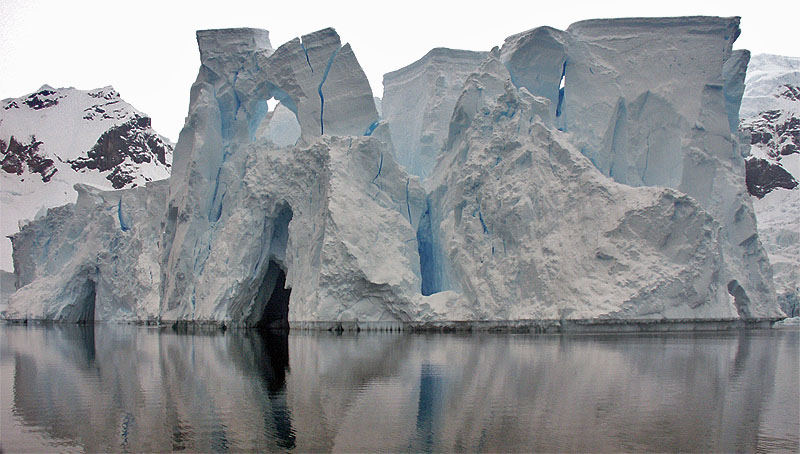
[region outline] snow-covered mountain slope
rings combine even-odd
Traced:
[[[747,187],[753,198],[753,203],[757,218],[759,235],[769,255],[773,268],[775,284],[780,304],[787,315],[800,315],[800,223],[800,58],[763,54],[752,57],[747,71],[746,86],[740,112],[741,119],[740,128],[750,139],[750,155],[747,159]]]
[[[3,100],[0,106],[0,204],[2,210],[0,258],[0,269],[12,270],[11,243],[6,237],[19,231],[18,222],[32,219],[44,209],[75,202],[78,193],[72,188],[75,183],[89,184],[104,189],[117,189],[141,186],[146,182],[167,178],[170,173],[173,146],[169,140],[159,135],[152,129],[150,118],[123,100],[111,86],[87,91],[70,88],[53,88],[45,84],[36,92],[19,98]]]

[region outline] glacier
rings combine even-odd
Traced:
[[[695,17],[650,19],[608,19],[579,22],[562,31],[544,26],[514,35],[487,53],[435,48],[416,63],[384,76],[385,96],[378,104],[352,49],[330,27],[272,47],[265,29],[198,30],[201,66],[191,90],[189,113],[175,148],[170,179],[112,192],[79,185],[77,203],[53,209],[12,238],[17,289],[1,314],[7,320],[116,321],[282,328],[443,326],[452,322],[515,323],[536,320],[774,320],[785,316],[777,304],[769,259],[759,240],[753,206],[744,184],[746,144],[736,129],[749,53],[731,50],[739,31],[739,18]]]

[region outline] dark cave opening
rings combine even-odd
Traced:
[[[75,321],[79,324],[92,324],[95,320],[96,294],[96,284],[92,279],[88,279],[81,288],[77,300],[77,309],[75,313]]]
[[[734,297],[734,304],[740,317],[743,318],[751,318],[752,316],[749,308],[750,302],[749,298],[746,293],[737,280],[731,280],[727,286],[729,294]]]
[[[285,288],[286,284],[286,273],[282,266],[274,260],[270,260],[267,271],[258,290],[256,297],[256,304],[264,308],[260,320],[255,324],[256,328],[273,331],[288,331],[289,327],[288,318],[289,304],[291,292],[291,288]]]

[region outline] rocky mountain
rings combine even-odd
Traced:
[[[730,320],[736,323],[784,317],[775,297],[770,263],[758,235],[752,199],[745,186],[745,162],[737,126],[749,52],[731,50],[739,32],[739,18],[688,17],[581,21],[564,30],[542,27],[513,35],[486,54],[439,50],[385,79],[390,87],[380,106],[385,118],[380,120],[370,86],[352,48],[330,27],[272,47],[267,31],[255,29],[202,30],[197,33],[201,63],[169,180],[108,192],[80,185],[77,203],[53,209],[12,238],[17,286],[1,316],[11,320],[124,321],[252,327],[340,328],[344,325],[383,328],[460,323],[497,323],[609,321],[616,327],[632,321]],[[282,134],[283,125],[292,124],[293,134]]]
[[[153,130],[150,118],[123,100],[111,86],[87,91],[71,88],[55,88],[45,85],[35,92],[15,99],[4,99],[0,105],[0,203],[2,207],[0,269],[12,270],[11,243],[6,237],[19,231],[18,224],[22,221],[31,220],[46,209],[74,202],[78,193],[72,188],[76,183],[89,184],[102,189],[119,189],[140,186],[147,182],[167,178],[170,173],[173,145],[170,141]]]
[[[751,144],[746,162],[746,179],[748,191],[753,196],[753,204],[758,221],[759,236],[767,251],[773,268],[775,285],[782,308],[790,316],[800,315],[800,188],[798,184],[800,180],[800,58],[761,54],[753,56],[750,60],[740,114],[741,118],[740,129]]]

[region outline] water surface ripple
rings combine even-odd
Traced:
[[[99,325],[92,326],[0,326],[0,447],[7,452],[276,451],[402,451],[425,452],[460,451],[506,452],[511,451],[613,451],[798,452],[800,436],[800,331],[772,330],[646,335],[469,335],[293,333],[285,337],[246,331],[188,335],[146,327]]]

